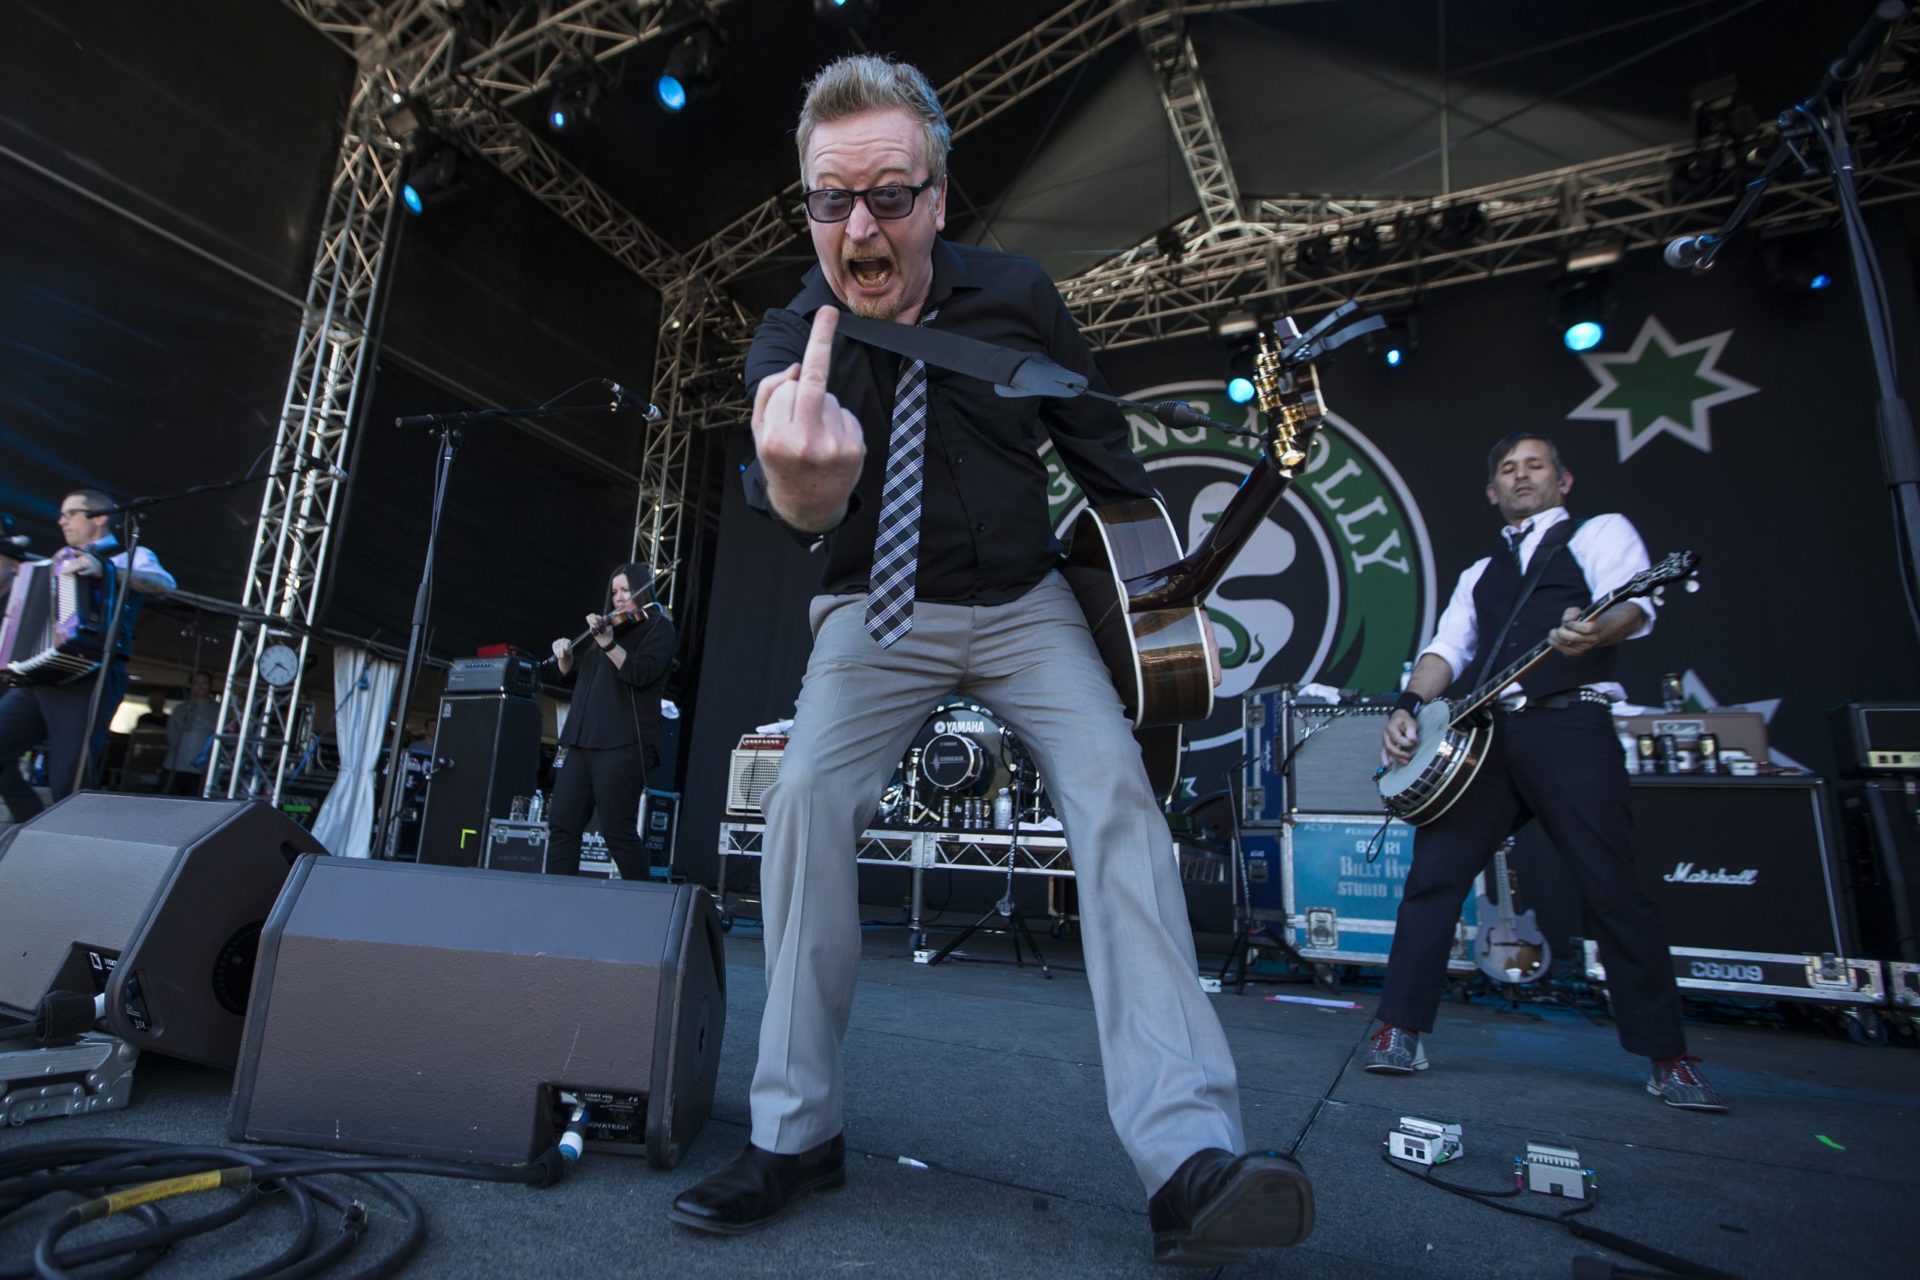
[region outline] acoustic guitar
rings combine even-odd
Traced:
[[[1479,927],[1473,949],[1475,964],[1495,982],[1527,985],[1538,980],[1551,967],[1551,949],[1537,923],[1533,909],[1516,914],[1517,877],[1508,864],[1508,856],[1515,842],[1510,836],[1497,848],[1495,873],[1502,892],[1497,906],[1484,892],[1476,897]]]
[[[1441,697],[1425,704],[1417,714],[1418,744],[1407,763],[1388,762],[1376,777],[1383,804],[1392,815],[1417,826],[1427,824],[1445,813],[1474,780],[1492,742],[1495,726],[1489,710],[1507,688],[1547,657],[1552,644],[1546,639],[1466,696],[1458,706]],[[1666,584],[1691,578],[1696,573],[1700,557],[1692,552],[1674,552],[1583,610],[1578,620],[1589,621],[1620,602],[1653,594]]]
[[[1167,798],[1178,776],[1182,722],[1206,718],[1213,708],[1213,688],[1206,645],[1207,614],[1203,602],[1245,543],[1305,467],[1312,439],[1326,412],[1312,364],[1284,354],[1301,335],[1290,318],[1277,341],[1261,332],[1254,379],[1262,421],[1260,458],[1199,545],[1183,557],[1173,523],[1158,499],[1138,499],[1085,510],[1073,523],[1063,573],[1078,599],[1139,741],[1156,794]]]

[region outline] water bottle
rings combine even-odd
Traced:
[[[532,822],[539,822],[544,820],[544,797],[542,791],[537,789],[527,807],[527,821]]]
[[[1618,740],[1624,753],[1626,773],[1635,774],[1640,771],[1640,763],[1638,743],[1634,735],[1622,731],[1618,733]]]
[[[1013,823],[1013,802],[1010,789],[1002,787],[996,795],[993,805],[993,825],[996,830],[1011,830]]]
[[[1398,688],[1400,692],[1405,692],[1409,685],[1414,666],[1412,661],[1403,662]]]

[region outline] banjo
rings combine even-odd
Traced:
[[[1418,826],[1429,822],[1446,812],[1474,780],[1492,743],[1495,725],[1488,711],[1504,690],[1546,658],[1553,647],[1545,639],[1465,697],[1457,706],[1440,697],[1423,705],[1417,716],[1418,743],[1407,764],[1390,761],[1375,775],[1382,801],[1392,816]],[[1590,621],[1620,602],[1653,594],[1667,583],[1693,578],[1700,558],[1691,551],[1674,552],[1591,605],[1579,615],[1578,621]]]

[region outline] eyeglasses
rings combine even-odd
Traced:
[[[907,217],[913,211],[918,196],[937,180],[932,177],[916,185],[888,184],[859,190],[824,188],[805,192],[804,205],[809,216],[814,220],[826,223],[845,221],[851,216],[857,199],[864,199],[873,218],[884,220],[895,220]]]
[[[74,518],[91,517],[94,513],[88,508],[80,507],[78,508],[65,508],[60,510],[58,514],[60,518]]]

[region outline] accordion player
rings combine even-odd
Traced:
[[[113,566],[104,564],[102,575],[86,577],[58,572],[62,566],[82,553],[63,547],[52,560],[19,565],[0,625],[0,681],[14,685],[59,685],[78,681],[100,670],[107,608],[113,583]]]

